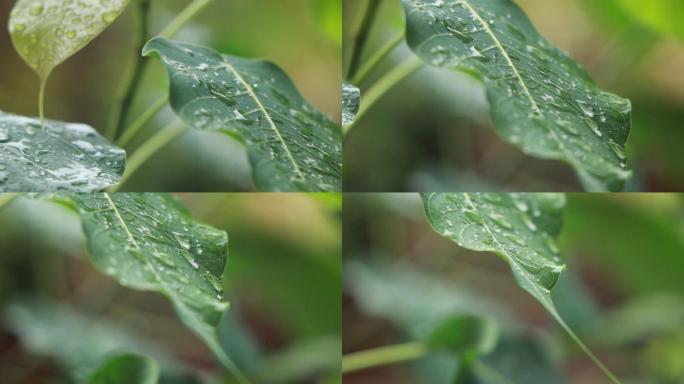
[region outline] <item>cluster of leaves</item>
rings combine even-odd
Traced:
[[[596,86],[586,71],[566,54],[544,39],[536,30],[522,10],[511,0],[484,1],[476,0],[402,0],[406,21],[405,41],[419,59],[426,64],[435,67],[465,72],[481,80],[484,85],[489,103],[491,117],[500,135],[526,153],[539,158],[565,161],[573,167],[586,191],[620,191],[632,174],[627,165],[625,147],[631,126],[631,101],[605,91]],[[358,85],[345,84],[346,95],[345,115],[353,116],[356,112]],[[377,86],[368,91],[368,104],[375,103]],[[396,40],[389,43],[388,50],[397,44]],[[350,81],[355,82],[355,73],[350,73]],[[351,116],[345,124],[354,124]]]
[[[169,98],[171,106],[180,119],[195,129],[221,132],[245,144],[252,165],[254,182],[258,189],[268,191],[333,191],[341,189],[341,130],[338,124],[317,110],[302,97],[286,74],[273,63],[219,54],[210,48],[180,43],[156,36],[145,47],[142,55],[158,54],[168,69],[171,86]],[[110,143],[93,129],[80,124],[69,124],[43,119],[43,101],[46,82],[53,69],[85,46],[115,21],[129,4],[129,0],[92,1],[18,0],[10,16],[9,28],[15,48],[41,78],[40,120],[0,113],[0,192],[99,191],[120,182],[125,171],[125,151]]]

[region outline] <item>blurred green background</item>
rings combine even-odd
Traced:
[[[491,124],[483,89],[478,80],[452,71],[424,68],[390,92],[359,122],[345,139],[345,191],[501,191],[577,191],[582,190],[571,168],[561,162],[533,159],[500,138]],[[684,16],[684,3],[678,0],[514,0],[528,15],[541,34],[586,67],[601,87],[632,100],[633,107],[633,125],[627,149],[635,175],[626,188],[633,191],[684,191],[684,154],[679,147],[684,140],[684,34],[681,27]],[[399,0],[383,0],[366,52],[370,56],[385,42],[404,28],[404,18]],[[344,64],[349,61],[352,38],[368,0],[344,0]],[[362,94],[379,76],[411,55],[404,43],[370,81],[361,85]]]
[[[344,194],[343,245],[344,249],[343,354],[419,340],[434,326],[449,317],[467,314],[493,319],[500,328],[499,343],[494,351],[484,357],[484,361],[514,383],[536,384],[561,383],[596,384],[609,382],[535,299],[518,287],[507,264],[494,254],[468,251],[434,232],[426,220],[418,194]],[[624,383],[655,384],[681,384],[684,380],[684,194],[569,194],[560,241],[561,251],[567,266],[553,292],[554,299],[560,313],[574,331]],[[450,384],[459,359],[447,353],[435,353],[415,362],[392,365],[345,375],[343,382],[353,384],[411,383]]]
[[[305,98],[335,121],[340,120],[341,98],[339,87],[341,76],[341,0],[214,0],[206,9],[194,18],[174,39],[209,46],[223,53],[253,58],[264,58],[275,62],[287,72]],[[129,65],[138,53],[134,51],[137,15],[132,3],[122,16],[107,30],[84,49],[58,67],[49,79],[46,98],[46,116],[51,119],[86,123],[105,133],[113,101]],[[158,191],[211,192],[252,190],[251,172],[242,146],[223,134],[191,131],[156,155],[123,187],[123,191]],[[28,116],[37,116],[39,79],[14,50],[7,29],[7,20],[14,1],[1,1],[0,7],[0,77],[0,110]],[[134,103],[133,118],[168,91],[167,75],[159,60],[153,58],[145,77],[143,91]],[[150,33],[158,33],[189,2],[184,0],[152,0]],[[174,119],[173,112],[168,108],[153,121],[147,132],[153,133]],[[129,153],[139,145],[139,140],[128,147]]]
[[[201,341],[180,323],[170,302],[159,294],[128,290],[95,269],[89,259],[78,216],[59,205],[20,197],[0,211],[0,364],[0,382],[10,384],[70,383],[75,382],[68,374],[82,372],[100,361],[102,354],[118,348],[150,354],[159,361],[166,376],[161,383],[232,383]],[[229,252],[223,287],[230,305],[219,328],[220,341],[227,352],[255,383],[305,383],[330,384],[339,382],[341,319],[341,195],[334,194],[181,194],[181,198],[197,220],[227,231],[229,238]]]

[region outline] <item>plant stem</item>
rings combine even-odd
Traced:
[[[363,52],[366,44],[381,1],[377,0],[367,0],[368,4],[365,10],[362,21],[359,28],[355,34],[354,38],[352,54],[346,78],[353,78],[358,70]]]
[[[343,133],[346,135],[357,122],[376,104],[379,99],[395,86],[418,70],[423,64],[419,58],[413,56],[408,60],[394,68],[394,69],[387,73],[379,80],[366,92],[362,96],[362,102],[358,113],[353,123],[343,127]]]
[[[183,10],[177,15],[175,19],[170,22],[159,35],[168,38],[170,38],[178,32],[188,21],[212,2],[214,0],[194,0]]]
[[[41,76],[39,95],[39,115],[41,124],[41,128],[45,129],[45,121],[44,106],[45,94],[46,90],[47,78],[42,78]]]
[[[556,310],[551,311],[552,315],[571,338],[580,348],[594,363],[608,378],[613,384],[621,384],[620,380],[607,368],[579,338],[570,328],[559,315]]]
[[[245,375],[237,366],[229,356],[225,352],[219,343],[216,337],[211,338],[211,339],[203,337],[205,341],[209,348],[218,359],[225,368],[230,372],[239,384],[250,384],[250,382]]]
[[[134,120],[125,131],[123,135],[118,140],[116,143],[118,147],[125,147],[156,115],[160,111],[165,107],[168,101],[168,95],[165,95],[157,100]]]
[[[110,119],[110,124],[108,130],[108,135],[113,139],[119,138],[123,132],[135,96],[140,85],[143,74],[145,70],[147,59],[141,55],[143,47],[147,40],[149,32],[148,20],[149,18],[150,0],[137,0],[138,12],[138,38],[134,47],[135,58],[131,68],[127,72],[126,78],[121,84],[116,103]]]
[[[415,342],[400,344],[392,346],[383,347],[349,354],[342,357],[342,374],[379,366],[418,359],[424,356],[428,353],[428,349],[424,344]]]
[[[356,85],[360,85],[366,78],[388,54],[403,41],[406,32],[402,31],[395,36],[382,47],[370,58],[363,64],[356,74],[352,77],[351,82]]]
[[[125,172],[120,183],[110,188],[109,191],[114,192],[118,191],[132,175],[136,173],[139,168],[150,158],[161,149],[186,132],[188,128],[182,121],[176,120],[158,132],[144,143],[128,160]]]

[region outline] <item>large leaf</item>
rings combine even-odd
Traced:
[[[493,121],[501,135],[527,153],[541,158],[562,160],[573,166],[585,188],[589,190],[621,190],[631,173],[626,166],[625,146],[631,125],[631,102],[602,90],[596,86],[583,68],[540,36],[523,12],[510,0],[403,0],[407,21],[407,41],[416,54],[432,66],[465,71],[481,78],[486,88]]]
[[[109,26],[123,11],[130,0],[18,0],[11,13],[9,23],[9,28],[14,45],[21,56],[39,75],[42,79],[46,79],[53,69],[85,46]]]
[[[124,285],[133,289],[158,291],[171,299],[182,321],[213,348],[215,344],[215,328],[228,305],[222,298],[222,286],[221,281],[226,262],[228,238],[225,232],[195,221],[176,198],[166,194],[105,193],[88,195],[66,194],[56,195],[55,199],[72,207],[80,213],[91,256],[98,268]]]
[[[661,33],[671,34],[684,40],[684,3],[680,0],[650,0],[646,1],[638,0],[614,0],[635,19]]]
[[[154,359],[142,355],[132,354],[122,354],[113,357],[104,362],[90,377],[88,381],[89,384],[128,384],[132,383],[139,384],[156,384],[159,382],[160,374],[159,366]]]
[[[353,123],[359,110],[360,106],[360,90],[355,86],[351,84],[344,82],[342,86],[342,105],[343,109],[342,116],[343,125],[345,126],[349,125]]]
[[[0,112],[0,192],[53,192],[59,190],[78,192],[91,192],[101,190],[119,182],[123,173],[126,159],[125,152],[109,143],[92,128],[83,124],[76,124],[53,121],[46,121],[43,129],[39,120]]]
[[[148,42],[143,52],[146,56],[154,52],[160,55],[168,70],[171,82],[170,99],[172,108],[185,122],[198,129],[221,131],[244,141],[252,164],[255,183],[258,189],[273,191],[330,191],[341,190],[341,128],[314,108],[300,95],[287,75],[275,65],[266,61],[246,59],[220,54],[209,48],[176,42],[159,37]]]
[[[435,193],[422,194],[425,210],[428,220],[435,231],[457,243],[461,247],[476,251],[489,251],[501,256],[509,265],[518,284],[540,302],[580,347],[614,383],[620,383],[580,340],[561,318],[552,301],[551,292],[565,266],[559,258],[559,250],[556,239],[560,233],[562,222],[562,211],[565,205],[565,196],[560,194]]]

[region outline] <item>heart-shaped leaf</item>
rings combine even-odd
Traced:
[[[222,298],[222,276],[226,262],[228,238],[226,233],[194,220],[178,200],[167,194],[104,193],[100,194],[57,194],[54,199],[74,208],[81,216],[91,256],[98,268],[118,281],[123,285],[134,289],[157,291],[168,297],[174,305],[182,321],[212,347],[215,342],[215,328],[228,305]]]
[[[562,211],[565,205],[565,196],[561,194],[540,193],[536,194],[462,193],[427,193],[421,195],[428,220],[435,231],[457,243],[461,247],[476,251],[489,251],[501,256],[509,265],[519,286],[535,297],[567,332],[578,345],[606,375],[613,383],[620,383],[614,376],[582,342],[566,324],[556,309],[551,297],[551,291],[565,267],[559,257],[559,249],[556,241],[562,226]]]
[[[631,102],[602,90],[595,85],[585,70],[563,52],[553,46],[539,35],[522,10],[509,0],[403,0],[407,22],[407,41],[412,50],[427,63],[433,66],[464,71],[480,77],[485,85],[494,123],[500,134],[528,154],[542,158],[562,160],[573,166],[585,188],[592,191],[620,191],[631,174],[626,165],[625,146],[631,125]]]
[[[128,384],[132,383],[139,384],[158,384],[160,376],[160,370],[159,366],[155,360],[146,356],[135,354],[120,354],[109,359],[101,364],[101,365],[88,379],[88,384]]]
[[[342,168],[341,161],[342,140],[340,127],[309,104],[298,92],[292,82],[282,70],[270,62],[246,59],[220,54],[209,48],[176,42],[159,37],[152,40],[145,46],[143,54],[159,53],[167,68],[171,81],[170,100],[172,108],[185,122],[198,129],[220,131],[244,141],[252,164],[255,183],[258,189],[272,191],[341,191]]]
[[[46,120],[44,130],[39,120],[0,112],[0,192],[51,192],[62,190],[77,192],[91,192],[101,190],[119,182],[123,173],[126,159],[125,151],[111,144],[91,127],[83,124],[66,123]]]
[[[360,97],[361,97],[359,88],[351,84],[344,82],[342,88],[342,103],[343,111],[342,118],[344,127],[353,123],[359,110],[360,106]]]
[[[53,69],[85,46],[109,26],[123,11],[130,0],[18,0],[10,14],[9,29],[14,46],[23,59],[35,70],[42,79],[46,79]]]

